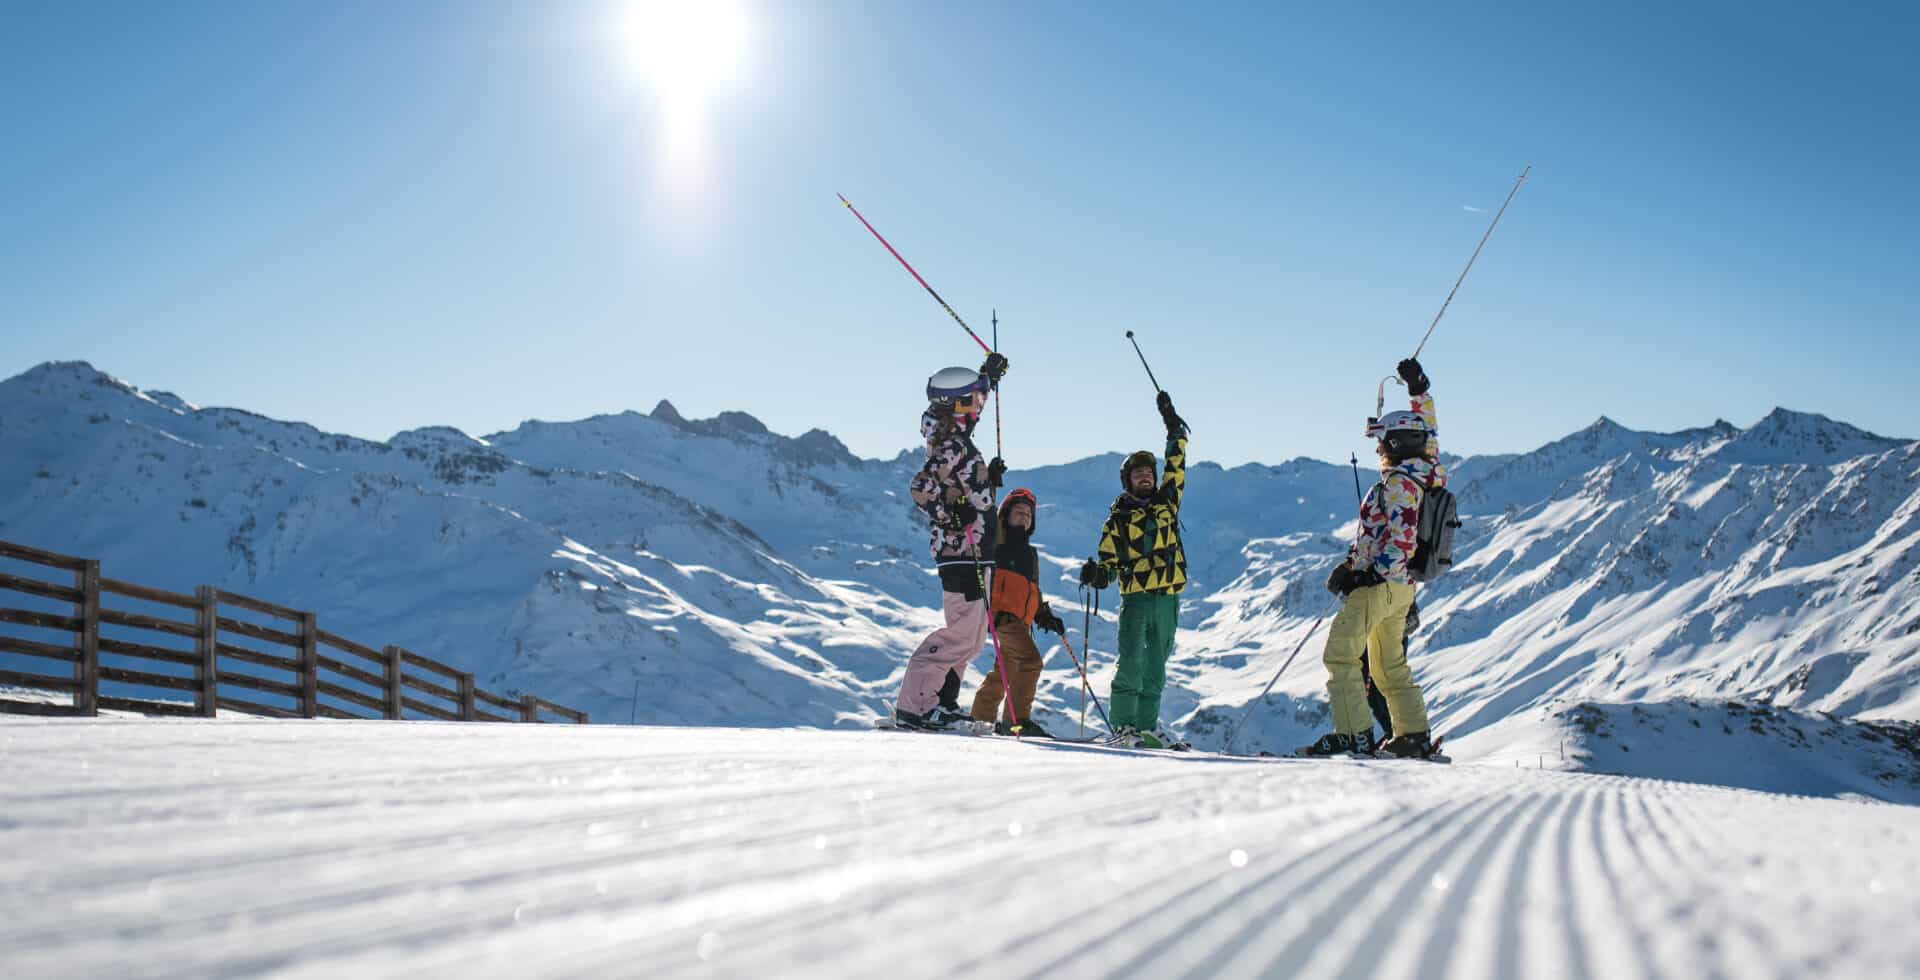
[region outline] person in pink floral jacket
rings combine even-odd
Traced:
[[[1345,597],[1330,628],[1324,653],[1334,731],[1299,752],[1311,756],[1380,752],[1401,757],[1425,757],[1432,752],[1425,703],[1405,658],[1404,633],[1408,610],[1414,600],[1414,585],[1407,566],[1415,553],[1421,501],[1428,490],[1446,485],[1446,473],[1439,461],[1437,425],[1429,379],[1416,359],[1401,360],[1397,370],[1410,395],[1410,410],[1393,412],[1368,424],[1366,435],[1376,441],[1382,478],[1362,500],[1356,538],[1346,561],[1336,567],[1328,581],[1329,589]],[[1388,705],[1394,736],[1376,745],[1361,669],[1361,657],[1367,657],[1372,678]]]

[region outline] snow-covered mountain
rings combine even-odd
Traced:
[[[789,439],[738,412],[691,422],[670,406],[564,423],[533,422],[483,439],[436,427],[374,443],[134,388],[82,364],[63,362],[0,383],[0,537],[105,560],[112,576],[174,588],[210,583],[319,611],[328,629],[375,643],[398,642],[476,671],[486,685],[536,691],[610,721],[854,726],[889,702],[905,656],[934,618],[924,528],[904,495],[919,454],[860,460],[824,430]],[[1413,660],[1440,729],[1467,755],[1495,723],[1550,725],[1567,703],[1731,698],[1863,718],[1920,718],[1920,448],[1813,415],[1777,410],[1747,430],[1725,422],[1677,433],[1638,433],[1606,420],[1531,453],[1454,460],[1464,519],[1455,571],[1425,589]],[[1193,572],[1166,709],[1204,744],[1283,750],[1325,720],[1317,633],[1243,726],[1239,716],[1331,602],[1320,583],[1350,536],[1355,480],[1349,467],[1299,458],[1278,466],[1194,464],[1184,517]],[[1041,497],[1039,544],[1060,571],[1053,602],[1063,615],[1079,601],[1071,579],[1117,489],[1119,452],[1011,474]],[[1057,652],[1041,694],[1048,722],[1079,717],[1078,679]],[[1091,640],[1098,693],[1110,675],[1113,594]]]

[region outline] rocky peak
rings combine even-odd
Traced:
[[[688,422],[678,411],[669,400],[663,398],[659,401],[650,414],[653,419],[673,425],[684,425]]]

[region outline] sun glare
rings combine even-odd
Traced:
[[[747,80],[751,26],[747,10],[736,0],[631,0],[619,7],[618,56],[648,93],[653,119],[654,164],[670,196],[685,201],[699,199],[715,177],[715,109],[721,98],[743,86]]]
[[[634,67],[659,99],[670,104],[702,103],[721,90],[737,83],[746,69],[747,15],[739,3],[726,0],[636,0],[625,7],[622,37]]]

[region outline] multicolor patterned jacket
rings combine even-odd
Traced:
[[[1188,441],[1185,435],[1170,435],[1166,444],[1164,467],[1160,484],[1152,497],[1142,501],[1125,492],[1115,500],[1103,530],[1097,562],[1117,574],[1122,595],[1146,592],[1177,594],[1183,590],[1187,581],[1187,569],[1179,527],[1179,514],[1184,488],[1184,461]]]
[[[1438,462],[1437,438],[1430,435],[1425,456],[1382,467],[1382,478],[1362,502],[1355,543],[1349,552],[1349,566],[1357,570],[1373,569],[1390,583],[1412,584],[1407,565],[1415,553],[1421,501],[1427,488],[1446,486],[1445,467]],[[1421,415],[1432,430],[1438,430],[1432,395],[1411,396],[1411,410]]]
[[[978,416],[959,417],[930,409],[921,418],[921,432],[927,444],[926,462],[910,483],[910,497],[931,523],[930,550],[938,566],[970,564],[978,560],[990,561],[994,553],[993,491],[988,482],[988,465],[970,438]],[[977,514],[970,524],[954,527],[952,508],[964,500],[973,506]],[[975,545],[968,544],[969,528]]]

